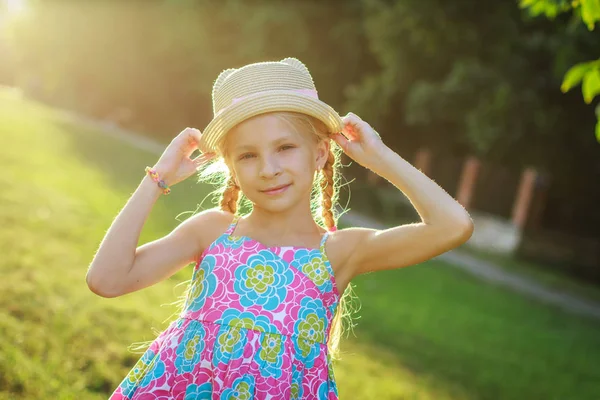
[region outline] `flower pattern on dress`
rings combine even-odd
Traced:
[[[148,349],[138,361],[130,371],[121,384],[120,387],[125,396],[132,396],[135,390],[141,381],[149,367],[151,363],[155,358],[155,354],[152,350]]]
[[[158,357],[154,357],[150,363],[148,370],[146,374],[140,383],[141,387],[147,386],[152,382],[164,376],[166,372],[166,367],[164,361]]]
[[[176,350],[177,357],[175,360],[175,366],[179,374],[186,372],[193,372],[195,365],[199,362],[204,346],[204,340],[205,332],[201,325],[197,329],[193,329],[186,330]]]
[[[290,400],[298,400],[302,399],[303,391],[302,376],[297,368],[292,371],[292,378],[290,392]]]
[[[298,319],[295,325],[295,331],[298,332],[299,339],[295,343],[297,354],[308,366],[312,366],[316,357],[319,355],[320,347],[316,344],[325,342],[327,323],[325,312],[326,309],[321,300],[317,299],[304,298],[301,303],[301,308],[299,312]]]
[[[221,396],[221,400],[249,400],[253,398],[254,386],[254,379],[251,375],[247,375],[239,378],[235,380],[232,387],[224,390]]]
[[[264,336],[260,350],[255,354],[255,361],[260,365],[262,365],[261,372],[268,376],[276,378],[280,378],[282,374],[281,369],[283,365],[284,345],[283,336],[278,334],[268,334],[267,332]]]
[[[188,299],[190,299],[189,309],[198,311],[203,307],[207,297],[211,296],[217,288],[217,278],[213,273],[217,259],[211,254],[206,255],[195,274],[190,290]]]
[[[333,400],[338,398],[333,371],[326,344],[330,325],[339,300],[331,270],[322,246],[319,250],[296,247],[269,248],[251,238],[230,236],[236,226],[232,223],[228,230],[210,245],[194,268],[191,284],[183,310],[178,319],[159,335],[112,394],[109,400],[224,399],[280,399],[284,393],[292,399],[314,398]]]
[[[318,390],[318,399],[321,400],[327,400],[328,396],[328,391],[329,387],[328,386],[328,382],[325,381],[320,383]]]
[[[236,280],[234,286],[235,290],[240,296],[240,303],[245,307],[249,307],[254,304],[258,304],[262,306],[267,310],[273,310],[285,299],[287,292],[287,286],[291,283],[294,278],[293,272],[288,268],[282,260],[270,251],[264,250],[250,256],[245,264],[243,264],[236,268],[235,275]]]
[[[243,349],[244,343],[243,337],[239,329],[234,327],[230,329],[224,329],[217,337],[214,349],[213,365],[216,366],[220,363],[227,364],[234,354],[239,353]]]
[[[218,321],[220,324],[252,330],[257,330],[263,332],[269,332],[276,329],[270,322],[268,318],[264,316],[257,316],[250,312],[237,310],[232,308],[225,311],[222,316]]]
[[[212,385],[209,381],[205,383],[200,385],[194,384],[190,384],[187,388],[185,394],[184,400],[212,400]]]
[[[228,249],[234,250],[239,248],[243,246],[245,239],[244,237],[240,237],[228,235],[222,235],[214,242],[213,246],[220,245],[221,245],[225,248],[230,248]]]
[[[331,277],[325,261],[322,256],[320,249],[300,249],[296,252],[296,256],[292,264],[295,268],[302,271],[321,291],[326,292],[331,291],[333,286],[331,281]]]

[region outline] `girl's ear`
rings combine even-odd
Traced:
[[[323,168],[328,158],[330,150],[330,140],[320,140],[317,146],[317,154],[316,161],[317,169],[319,170]]]

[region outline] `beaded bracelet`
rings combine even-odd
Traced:
[[[161,180],[158,174],[155,169],[150,167],[146,167],[145,169],[146,173],[148,173],[154,182],[157,182],[158,186],[163,189],[163,193],[164,195],[168,195],[171,191],[171,190],[168,186],[164,181],[165,180]]]

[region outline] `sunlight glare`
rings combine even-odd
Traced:
[[[2,0],[4,4],[5,13],[8,15],[21,13],[25,10],[26,6],[26,1],[24,0]]]
[[[17,16],[21,14],[25,11],[27,7],[26,0],[0,0],[0,20],[5,19],[9,19],[9,18]]]
[[[12,20],[16,19],[18,17],[23,15],[27,9],[27,0],[0,0],[0,27]]]

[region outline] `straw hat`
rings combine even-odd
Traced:
[[[213,86],[212,97],[214,118],[207,126],[203,132],[200,147],[205,152],[214,152],[217,144],[229,130],[242,121],[260,114],[277,111],[289,111],[307,114],[316,118],[325,123],[331,133],[341,132],[343,127],[341,117],[332,107],[319,100],[313,80],[306,66],[296,58],[286,58],[277,62],[262,62],[247,65],[237,69],[227,69],[220,73]]]

